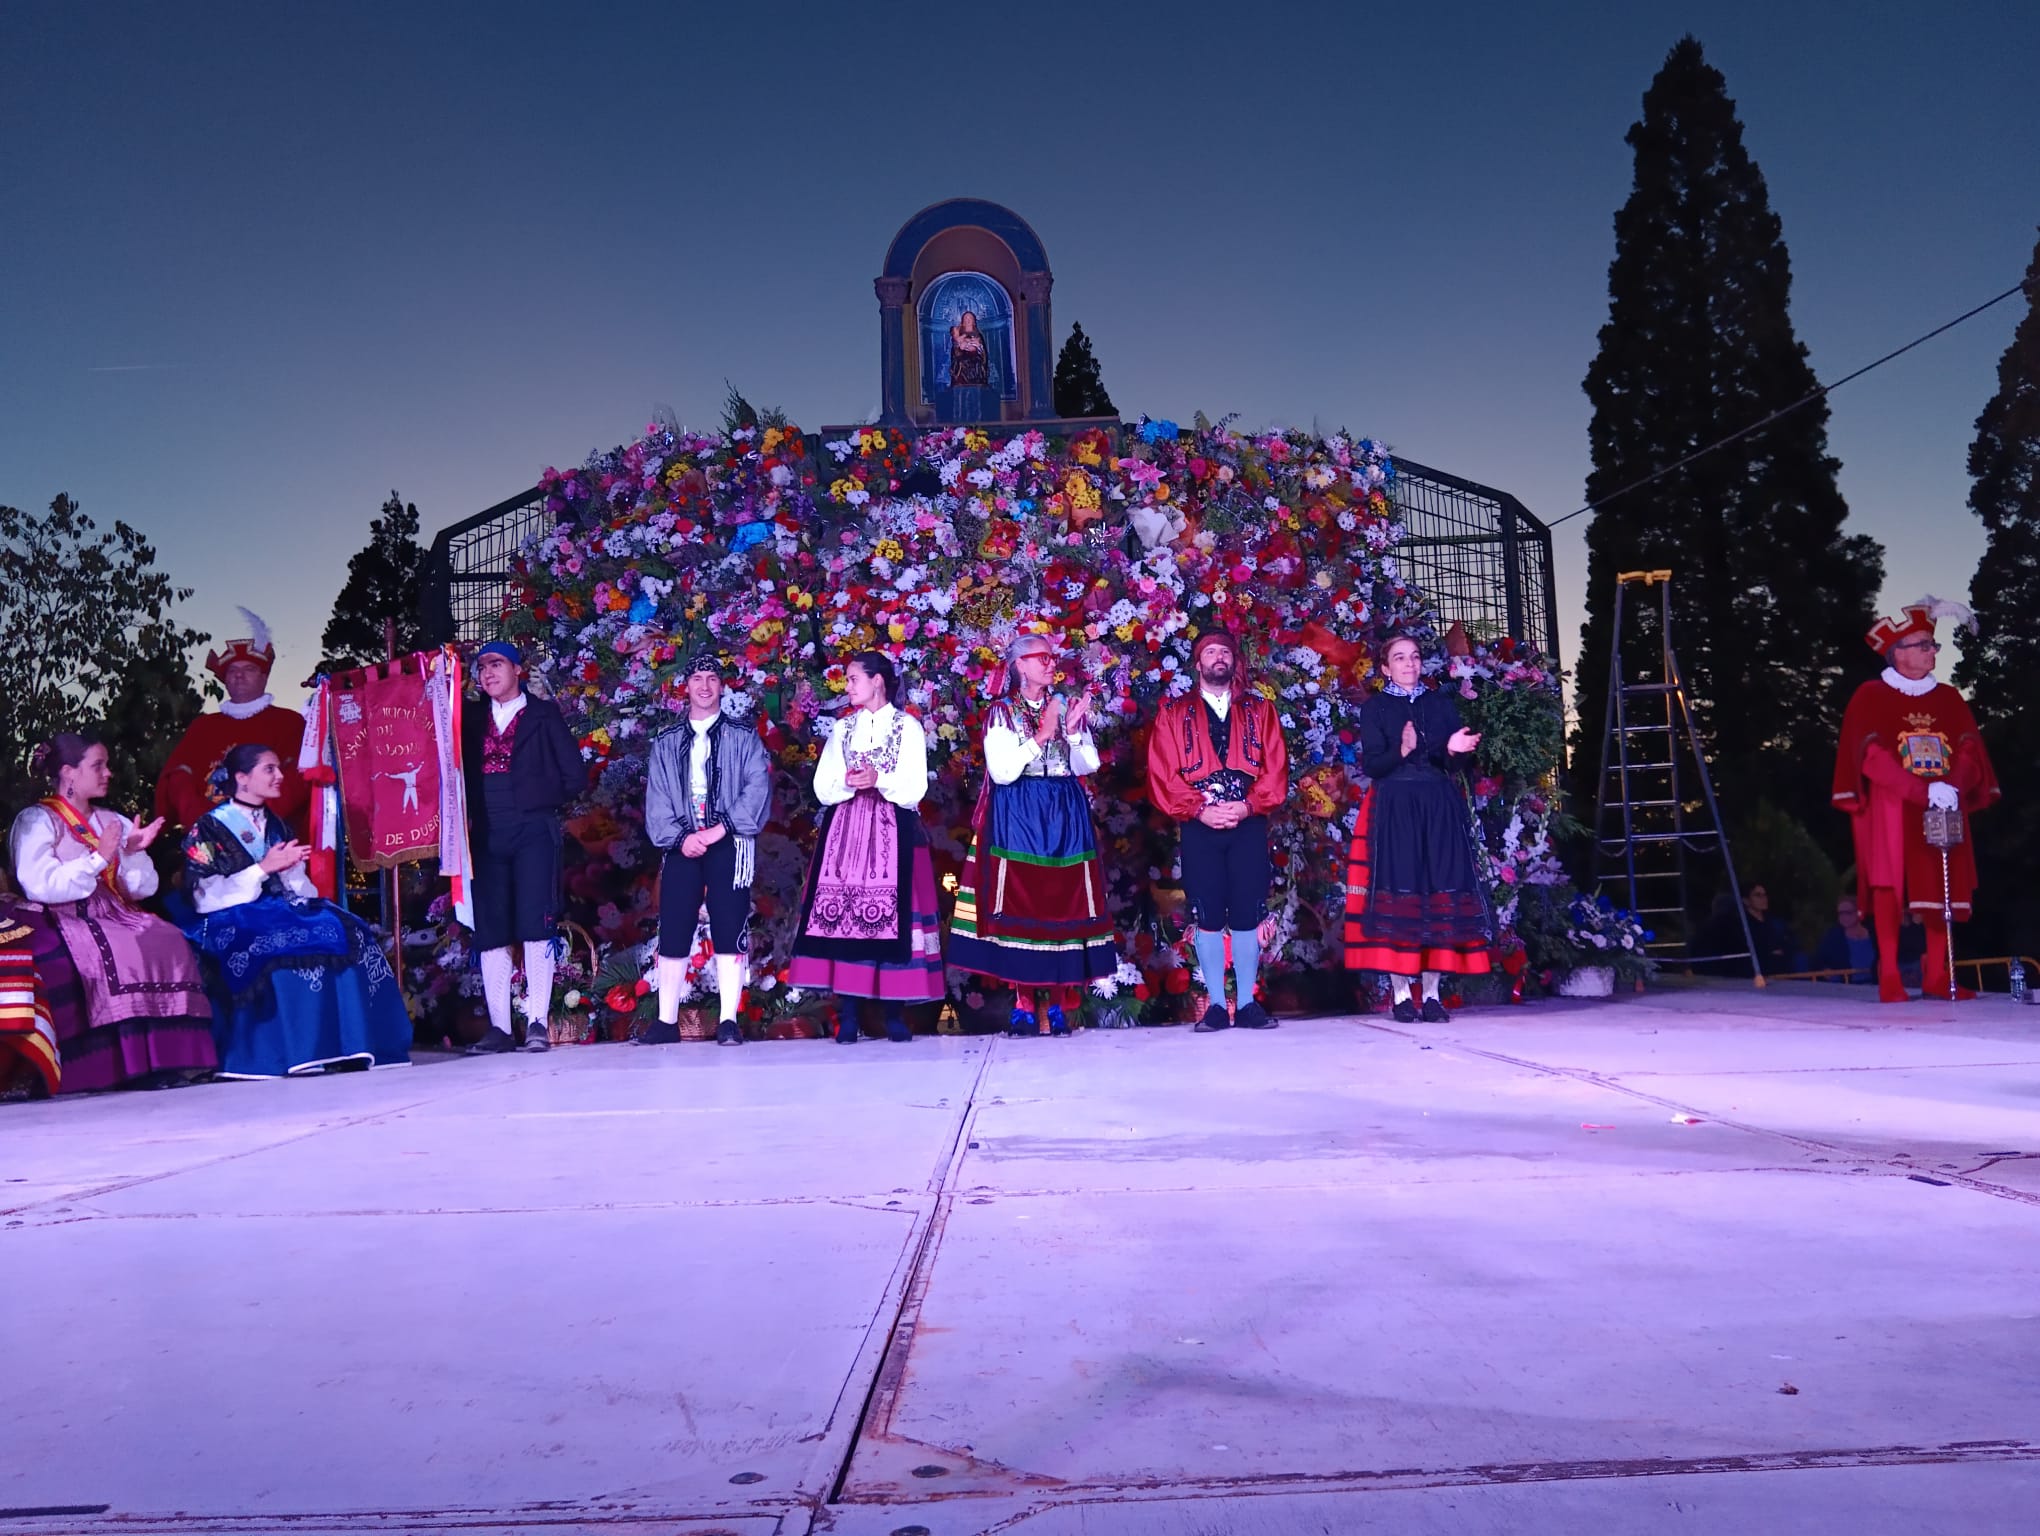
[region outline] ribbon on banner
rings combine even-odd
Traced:
[[[333,731],[350,856],[358,869],[378,870],[439,855],[441,844],[441,751],[427,685],[431,658],[420,652],[395,661],[332,678]]]
[[[450,894],[456,919],[471,930],[473,926],[471,881],[473,873],[465,792],[462,721],[463,669],[458,652],[448,645],[434,658],[427,686],[437,738],[440,785],[440,869],[451,882]]]
[[[328,900],[337,900],[338,888],[337,852],[340,821],[337,768],[332,731],[332,702],[329,682],[322,676],[303,710],[305,723],[298,765],[300,775],[310,790],[308,813],[308,835],[312,854],[305,868],[319,895]]]

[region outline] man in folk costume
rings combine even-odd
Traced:
[[[1925,597],[1896,619],[1882,618],[1866,638],[1888,663],[1880,677],[1860,684],[1845,711],[1835,771],[1833,803],[1850,816],[1857,858],[1858,903],[1874,917],[1881,1001],[1904,1001],[1907,996],[1899,971],[1900,911],[1909,907],[1925,924],[1927,935],[1922,991],[1927,998],[1950,997],[1949,936],[1944,918],[1942,854],[1925,841],[1924,813],[1930,808],[1958,811],[1963,818],[1964,840],[1947,851],[1947,900],[1958,922],[1970,917],[1976,864],[1968,835],[1968,815],[1997,801],[2000,788],[1973,715],[1959,691],[1935,678],[1937,618],[1954,616],[1974,629],[1974,617],[1962,605]]]
[[[155,810],[173,828],[189,829],[212,807],[208,780],[229,749],[244,742],[258,744],[276,751],[286,773],[282,792],[271,810],[302,836],[309,793],[297,770],[306,727],[302,713],[279,706],[267,688],[276,655],[268,627],[261,618],[244,608],[238,610],[250,628],[250,637],[229,641],[223,650],[209,653],[205,665],[223,684],[227,696],[216,711],[200,714],[173,749],[157,782]]]
[[[1243,655],[1233,635],[1213,630],[1196,639],[1191,658],[1195,689],[1163,703],[1148,741],[1149,798],[1182,825],[1181,864],[1183,886],[1196,927],[1195,947],[1209,1002],[1196,1030],[1207,1032],[1231,1027],[1274,1028],[1276,1022],[1254,998],[1260,955],[1260,934],[1272,874],[1268,816],[1286,801],[1289,789],[1286,745],[1275,704],[1246,686]],[[1229,1016],[1225,1003],[1225,947],[1230,934],[1238,1010]]]
[[[483,1054],[512,1050],[511,992],[515,968],[510,946],[521,945],[526,983],[527,1051],[549,1047],[549,1018],[562,897],[562,808],[585,791],[589,773],[556,702],[531,695],[525,688],[522,652],[513,644],[498,640],[479,649],[474,671],[485,707],[464,712],[462,749],[474,867],[472,886],[474,933],[490,1026],[469,1052]]]
[[[1348,863],[1344,961],[1349,968],[1386,974],[1391,979],[1394,1018],[1399,1022],[1444,1022],[1448,1016],[1439,995],[1441,973],[1480,975],[1490,971],[1490,924],[1462,789],[1454,780],[1454,767],[1470,764],[1481,737],[1463,726],[1449,690],[1428,685],[1423,680],[1421,648],[1414,638],[1398,635],[1383,648],[1384,687],[1362,705],[1359,718],[1361,766],[1370,784],[1359,811]],[[1421,978],[1422,1010],[1412,997],[1413,983]]]
[[[686,664],[687,720],[655,738],[650,753],[645,817],[648,837],[665,852],[660,875],[660,921],[657,969],[659,1018],[639,1043],[662,1044],[679,1040],[677,1023],[685,970],[703,904],[707,907],[720,1007],[716,1043],[732,1047],[744,1043],[739,1020],[743,994],[742,934],[751,914],[756,840],[770,818],[773,794],[771,760],[755,729],[724,715],[722,665],[714,655],[698,654]]]
[[[1080,1004],[1080,986],[1116,971],[1117,958],[1084,776],[1097,772],[1101,762],[1090,728],[1091,693],[1087,690],[1071,702],[1052,692],[1055,644],[1044,634],[1026,634],[1012,642],[1001,695],[990,707],[984,741],[986,776],[973,819],[974,838],[957,893],[948,958],[950,966],[1009,983],[1018,993],[1007,1033],[1034,1037],[1044,1020],[1055,1037],[1071,1033],[1065,1009]]]

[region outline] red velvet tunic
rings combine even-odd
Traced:
[[[244,742],[256,742],[277,752],[284,770],[282,793],[270,809],[303,835],[308,792],[297,770],[305,727],[300,713],[273,704],[242,721],[212,710],[196,718],[173,750],[157,783],[156,809],[173,827],[189,829],[212,807],[207,778],[229,749]]]
[[[1968,817],[1998,799],[2001,791],[1972,713],[1959,691],[1944,682],[1918,698],[1908,695],[1879,678],[1860,685],[1845,713],[1835,771],[1832,802],[1851,817],[1857,859],[1859,904],[1869,912],[1873,888],[1895,890],[1902,904],[1924,912],[1940,913],[1943,895],[1940,851],[1926,844],[1922,825],[1930,783],[1942,779],[1959,789],[1965,841],[1949,852],[1948,885],[1956,918],[1967,919],[1976,880]]]

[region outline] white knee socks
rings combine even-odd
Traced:
[[[741,1008],[743,976],[743,960],[740,955],[719,953],[714,956],[716,969],[720,1004],[720,1022],[735,1021]]]
[[[681,1001],[681,993],[686,965],[686,959],[659,955],[656,964],[659,1021],[666,1024],[676,1024]]]
[[[524,1010],[527,1021],[533,1027],[548,1029],[555,968],[555,949],[552,941],[538,942],[527,941],[524,945],[524,970],[527,984]]]
[[[1439,997],[1440,973],[1428,970],[1423,972],[1421,978],[1423,999],[1427,1002],[1437,1001]]]
[[[1393,1001],[1398,1004],[1409,1001],[1412,993],[1412,985],[1409,978],[1399,975],[1395,975],[1391,979]]]
[[[511,1031],[511,990],[515,966],[510,949],[504,947],[482,951],[479,956],[485,1001],[491,1026],[508,1035]]]

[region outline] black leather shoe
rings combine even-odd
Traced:
[[[844,1016],[834,1036],[836,1043],[846,1045],[857,1044],[860,1038],[857,1022],[853,1018]]]
[[[720,1046],[741,1046],[744,1042],[744,1037],[738,1022],[731,1020],[724,1020],[717,1026],[716,1043]]]
[[[482,1037],[467,1048],[465,1055],[484,1055],[510,1052],[516,1049],[515,1042],[509,1034],[492,1026],[484,1031]]]
[[[1234,1022],[1235,1027],[1243,1029],[1272,1029],[1278,1027],[1278,1022],[1256,1001],[1250,1000],[1238,1009]]]
[[[1419,1015],[1424,1022],[1441,1023],[1449,1022],[1449,1014],[1437,998],[1429,998],[1424,1001]]]
[[[1406,1024],[1418,1022],[1419,1014],[1416,1003],[1411,998],[1404,998],[1394,1004],[1391,1013],[1395,1021]]]
[[[1222,1031],[1232,1027],[1232,1021],[1224,1005],[1220,1003],[1212,1003],[1206,1010],[1202,1017],[1195,1026],[1194,1032],[1213,1032]]]
[[[648,1046],[678,1043],[681,1037],[676,1023],[653,1020],[641,1035],[634,1037],[633,1044]]]
[[[903,1020],[886,1022],[887,1038],[894,1043],[912,1043],[914,1037],[911,1027]]]

